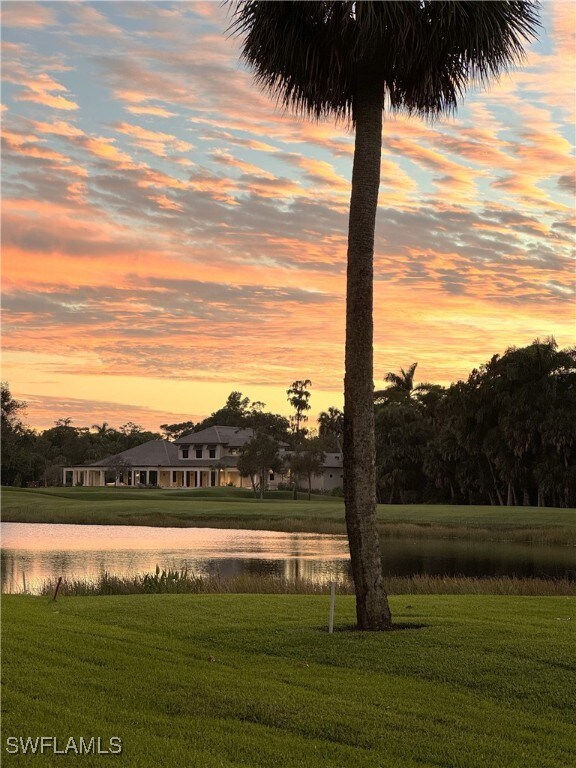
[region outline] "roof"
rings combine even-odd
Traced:
[[[161,439],[157,439],[142,444],[88,465],[90,467],[106,467],[122,459],[133,466],[151,465],[156,466],[172,466],[179,463],[178,454],[178,449],[173,443]]]
[[[253,430],[250,428],[242,428],[226,426],[211,426],[199,432],[193,432],[183,436],[174,441],[175,444],[194,445],[222,444],[234,447],[240,447],[253,437]]]

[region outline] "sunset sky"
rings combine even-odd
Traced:
[[[346,238],[353,137],[343,126],[297,120],[281,112],[254,84],[239,59],[239,44],[225,35],[229,20],[219,3],[201,2],[2,2],[3,154],[3,375],[15,396],[28,402],[27,424],[41,429],[68,415],[78,427],[108,420],[114,427],[130,420],[156,430],[160,423],[200,418],[222,405],[231,390],[239,390],[275,411],[289,413],[285,390],[295,378],[312,379],[312,413],[342,402]],[[418,361],[417,379],[450,384],[507,347],[554,335],[561,347],[574,344],[574,40],[574,4],[556,0],[543,5],[541,39],[530,48],[526,64],[485,91],[472,90],[456,116],[430,124],[415,118],[386,116],[375,256],[375,379],[380,388],[385,374]]]

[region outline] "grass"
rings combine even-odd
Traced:
[[[26,522],[139,525],[179,527],[213,527],[296,532],[345,533],[343,500],[319,495],[309,501],[302,499],[295,502],[282,492],[272,493],[263,501],[255,500],[248,490],[220,488],[183,491],[101,488],[2,489],[2,519],[7,522]],[[500,507],[433,505],[378,505],[379,528],[382,535],[407,537],[464,538],[534,542],[550,544],[576,544],[576,510],[527,507]]]
[[[231,577],[218,575],[198,576],[186,570],[164,569],[157,567],[156,572],[140,575],[124,576],[105,573],[93,579],[81,578],[64,579],[57,594],[67,596],[124,595],[133,594],[212,594],[216,593],[287,594],[329,594],[330,584],[302,579],[291,579],[282,577],[244,574]],[[397,576],[384,578],[385,591],[389,594],[460,594],[523,595],[576,596],[576,581],[565,579],[556,579],[501,577],[476,578],[461,576],[444,576],[415,575],[407,577]],[[342,579],[337,582],[338,593],[350,595],[355,593],[350,579]],[[56,580],[48,580],[42,585],[41,594],[53,596],[57,584]]]
[[[185,766],[192,768],[433,768],[564,768],[576,764],[574,693],[576,686],[574,651],[575,598],[560,597],[412,596],[392,598],[393,616],[404,630],[387,633],[357,633],[350,630],[354,616],[353,597],[337,597],[335,634],[327,634],[328,602],[326,596],[257,595],[141,595],[135,596],[58,599],[3,596],[4,737],[52,734],[65,743],[69,736],[121,737],[123,756],[108,759],[127,767]],[[36,754],[35,766],[61,765],[61,758]],[[30,765],[31,756],[12,756],[9,765]],[[80,759],[87,766],[101,765],[102,757],[85,756]]]

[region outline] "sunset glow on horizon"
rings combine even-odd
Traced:
[[[200,419],[221,406],[232,389],[265,403],[268,410],[288,414],[286,390],[294,379],[312,380],[312,415],[332,405],[342,407],[347,219],[354,139],[349,131],[328,121],[316,123],[286,115],[258,89],[239,60],[239,43],[226,34],[230,18],[218,2],[3,2],[3,377],[15,397],[28,402],[25,422],[42,429],[68,415],[78,427],[108,420],[115,427],[130,420],[156,431],[161,423]],[[576,10],[572,2],[544,2],[541,36],[530,48],[525,64],[485,90],[471,89],[456,116],[432,122],[385,114],[380,194],[375,249],[375,380],[379,389],[387,372],[419,362],[415,379],[448,385],[508,347],[553,335],[561,347],[574,345],[574,135]]]

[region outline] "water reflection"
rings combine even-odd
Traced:
[[[2,523],[1,591],[21,591],[24,573],[28,588],[36,591],[44,580],[62,575],[66,577],[93,578],[106,571],[118,575],[135,575],[153,571],[158,564],[162,568],[186,568],[197,575],[218,574],[225,576],[266,574],[322,582],[335,578],[350,576],[347,540],[345,536],[259,531],[190,528],[183,529],[128,526],[93,526]],[[404,576],[416,574],[441,575],[542,577],[576,579],[576,548],[550,547],[507,543],[418,539],[383,539],[384,574]]]
[[[19,591],[22,586],[23,572],[29,589],[38,589],[44,580],[62,575],[66,577],[92,578],[106,571],[119,575],[135,575],[153,571],[158,564],[162,568],[185,568],[198,575],[219,574],[226,576],[245,574],[267,574],[318,581],[348,575],[348,549],[346,537],[301,533],[192,528],[183,529],[122,526],[92,526],[2,523],[2,591]]]

